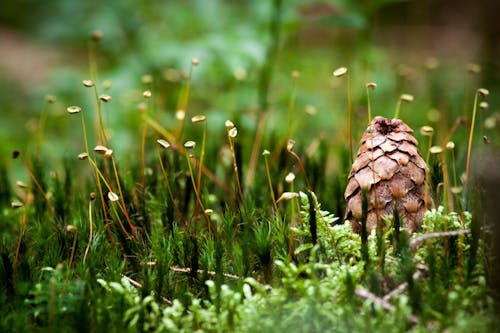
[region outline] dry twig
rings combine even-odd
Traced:
[[[385,310],[392,312],[394,312],[396,309],[393,305],[383,299],[379,297],[367,290],[363,288],[362,288],[357,287],[355,291],[355,294],[360,297],[370,301],[374,304],[379,306]],[[407,316],[408,323],[409,322],[413,324],[418,324],[419,322],[418,318],[411,314]]]
[[[138,288],[142,288],[142,284],[135,280],[125,275],[122,275],[123,278],[132,285]],[[161,296],[161,299],[166,303],[172,306],[173,302],[167,298],[163,296]]]
[[[410,244],[410,248],[414,250],[422,243],[430,239],[435,238],[451,237],[456,236],[468,234],[471,232],[469,229],[463,229],[465,230],[461,230],[442,232],[437,232],[425,234],[421,236],[411,239]]]
[[[391,300],[394,296],[404,293],[407,289],[408,287],[408,283],[404,282],[385,295],[382,299],[387,302]],[[428,266],[421,264],[417,264],[417,268],[418,270],[412,276],[413,280],[418,280],[425,275],[425,274],[428,270]]]
[[[185,273],[189,273],[191,272],[191,268],[183,268],[172,266],[169,269],[175,272]],[[224,278],[235,279],[241,279],[243,278],[237,275],[226,273],[222,273],[222,276],[226,277]],[[207,274],[211,276],[216,276],[217,274],[216,272],[212,271],[206,271]],[[198,269],[197,272],[199,274],[204,274],[205,272],[204,270]]]

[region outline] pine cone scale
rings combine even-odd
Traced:
[[[375,161],[374,160],[373,165],[372,167],[373,171],[377,173],[382,180],[390,180],[399,169],[399,164],[389,157],[384,155],[379,158]]]
[[[425,178],[425,172],[426,171],[421,168],[420,168],[414,163],[410,161],[406,166],[401,167],[400,171],[403,176],[407,177],[413,181],[417,186],[424,184]]]
[[[367,189],[371,187],[371,185],[378,183],[381,180],[377,173],[373,172],[371,168],[369,167],[365,167],[354,174],[354,176],[359,185],[360,189]]]
[[[411,143],[407,141],[403,141],[399,146],[398,149],[403,152],[408,153],[408,154],[413,157],[421,155],[419,154],[417,146],[416,146]]]
[[[397,162],[400,166],[407,165],[410,159],[408,155],[399,151],[396,151],[389,154],[387,155],[391,158]]]
[[[390,141],[388,140],[380,145],[380,148],[386,153],[394,151],[397,149],[398,149],[399,144],[396,142]]]

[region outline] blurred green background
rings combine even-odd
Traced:
[[[399,94],[409,93],[415,96],[415,102],[403,107],[402,118],[415,129],[427,124],[448,130],[459,115],[470,116],[475,89],[483,86],[491,91],[490,108],[479,120],[495,124],[498,119],[498,103],[500,32],[497,16],[500,9],[497,1],[464,1],[432,0],[410,1],[381,0],[349,1],[345,0],[303,1],[292,0],[226,1],[219,0],[147,1],[118,0],[102,1],[53,0],[46,2],[26,0],[0,2],[0,152],[4,160],[9,160],[12,150],[26,151],[35,140],[42,110],[47,109],[47,116],[42,147],[51,161],[63,155],[73,156],[82,150],[80,123],[66,114],[66,106],[76,104],[85,109],[93,109],[93,95],[80,82],[89,78],[88,49],[91,33],[101,31],[104,38],[97,43],[98,89],[111,82],[111,86],[107,91],[114,99],[104,107],[105,119],[114,137],[114,149],[132,158],[139,148],[140,118],[137,106],[142,100],[142,90],[151,88],[155,97],[155,115],[167,129],[172,127],[179,91],[195,57],[201,64],[194,69],[188,115],[206,113],[213,139],[224,140],[224,119],[232,119],[244,131],[254,133],[260,112],[270,112],[263,148],[275,137],[285,136],[290,96],[296,91],[295,114],[297,129],[293,136],[307,146],[320,136],[332,147],[346,147],[346,89],[344,80],[332,77],[332,70],[342,66],[349,68],[355,120],[355,143],[366,126],[366,82],[375,81],[379,88],[371,95],[374,115],[392,116]],[[489,135],[493,145],[497,145],[495,125],[480,134]],[[480,73],[472,74],[466,70],[470,63],[481,65]],[[56,96],[56,104],[45,105],[46,95]],[[294,84],[291,74],[295,69],[301,74]],[[457,130],[457,135],[466,136],[466,129]],[[447,133],[439,130],[436,138],[443,138]],[[144,84],[151,78],[152,85]]]
[[[350,169],[348,113],[348,90],[352,98],[354,150],[368,122],[366,82],[378,83],[371,95],[372,114],[392,117],[401,94],[411,94],[415,101],[402,105],[401,118],[412,127],[430,167],[430,181],[436,205],[448,203],[443,161],[449,161],[454,187],[458,188],[465,165],[474,95],[480,86],[489,89],[488,106],[477,113],[472,163],[486,156],[485,146],[499,153],[500,1],[496,0],[231,0],[0,0],[0,246],[2,262],[0,269],[1,327],[62,331],[71,326],[80,331],[130,329],[176,316],[193,329],[204,329],[199,318],[216,325],[223,316],[230,327],[249,318],[250,327],[324,327],[370,327],[366,331],[403,328],[410,312],[422,320],[417,330],[479,331],[493,311],[489,288],[498,288],[493,262],[488,220],[498,221],[498,174],[495,157],[473,167],[471,175],[481,172],[485,192],[478,186],[455,196],[458,215],[434,213],[424,232],[468,228],[467,210],[472,212],[471,238],[429,241],[413,260],[406,237],[399,237],[399,218],[387,232],[369,240],[372,264],[368,265],[368,245],[343,224],[330,229],[326,226],[343,222],[345,203],[343,192]],[[195,181],[189,158],[169,152],[157,153],[159,133],[151,127],[144,131],[144,110],[148,104],[148,115],[168,131],[176,132],[176,114],[189,81],[190,92],[184,136],[179,139],[201,141],[203,126],[189,121],[196,114],[207,115],[208,139],[204,151],[199,145],[192,151],[213,175],[198,173]],[[75,159],[84,149],[80,115],[86,117],[90,149],[99,143],[95,130],[97,106],[101,109],[114,159],[110,163],[98,157],[103,167]],[[252,283],[258,299],[217,290],[217,298],[210,296],[204,284],[213,270],[216,287],[223,282],[222,271],[271,283],[274,291]],[[408,293],[399,285],[393,311],[385,307],[349,300],[359,285],[379,296],[406,280]],[[269,197],[269,187],[275,192],[314,190],[301,214],[294,203],[278,206]],[[434,127],[433,145],[445,145],[449,136],[456,144],[455,151],[429,157],[429,140],[418,131],[425,124]],[[130,276],[143,286],[119,295],[102,284]],[[214,210],[215,238],[201,222],[202,203]],[[225,121],[230,118],[237,127],[236,148],[229,148]],[[94,77],[88,63],[95,55],[97,95],[81,82]],[[152,297],[166,311],[160,317],[145,300]],[[169,299],[179,299],[187,308],[170,312]],[[121,220],[137,230],[139,238],[129,238]],[[295,139],[294,158],[284,150],[289,137]],[[333,77],[334,69],[348,67],[348,77]],[[269,169],[260,154],[265,148],[272,152]],[[283,183],[288,171],[298,175],[294,184]],[[243,188],[224,190],[239,178],[245,182]],[[298,267],[274,264],[276,259],[293,260]],[[262,146],[255,145],[259,124],[263,124]],[[84,111],[75,117],[66,111],[73,104]],[[112,102],[98,102],[100,93],[110,94]],[[164,160],[170,176],[161,174],[159,162]],[[122,204],[114,201],[113,188],[118,188]],[[430,274],[416,283],[427,270],[416,268],[424,262]],[[99,41],[90,39],[97,31],[103,36]],[[143,97],[145,89],[153,92],[150,100]],[[219,311],[224,303],[230,316]],[[88,199],[92,192],[99,194],[96,200]],[[240,277],[229,284],[242,285]],[[17,149],[22,158],[11,158]],[[143,132],[146,146],[142,156]]]

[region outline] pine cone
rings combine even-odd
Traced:
[[[393,211],[396,206],[403,225],[409,233],[420,230],[426,207],[431,209],[434,205],[428,188],[427,193],[427,206],[425,202],[426,172],[428,168],[418,149],[418,141],[412,136],[413,130],[402,121],[398,119],[388,119],[381,117],[376,117],[371,122],[362,137],[357,155],[348,178],[348,184],[345,191],[346,209],[345,219],[350,221],[354,231],[360,232],[361,228],[362,208],[362,189],[368,190],[368,202],[367,227],[369,231],[377,226],[377,220],[381,221],[384,215],[393,216]]]

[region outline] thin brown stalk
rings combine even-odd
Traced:
[[[306,185],[309,191],[313,192],[313,190],[306,173],[305,168],[302,162],[302,159],[292,150],[288,150],[288,151],[297,161],[299,165],[299,167],[304,177],[304,179],[306,183]]]
[[[171,188],[167,171],[163,163],[161,156],[160,150],[158,149],[159,160],[161,169],[167,186],[167,190],[169,194],[173,207],[179,217],[183,222],[186,227],[188,223],[188,222],[178,207],[175,201],[175,197],[174,196]]]
[[[253,183],[257,166],[257,163],[260,150],[262,144],[262,140],[264,132],[266,121],[267,116],[268,112],[263,112],[260,116],[254,142],[252,149],[249,165],[247,172],[247,176],[245,182],[246,187],[251,187]]]
[[[68,263],[68,268],[67,270],[66,281],[67,279],[68,281],[71,270],[71,266],[72,267],[76,251],[76,247],[78,238],[78,229],[77,231],[76,229],[72,231],[73,235],[73,241],[72,248],[70,256]]]
[[[197,168],[201,168],[203,175],[215,183],[227,193],[230,194],[231,190],[229,186],[224,182],[220,179],[211,171],[204,165],[200,165],[200,164],[199,160],[194,157],[193,156],[192,160],[194,164]]]
[[[46,193],[34,175],[28,162],[26,159],[23,159],[24,163],[31,178],[37,188],[44,199],[51,213],[51,215],[54,215],[54,209],[50,202]]]
[[[193,69],[195,65],[193,60],[191,64],[186,84],[182,92],[182,94],[179,98],[177,110],[182,110],[186,113],[184,117],[180,122],[179,132],[177,138],[176,142],[182,142],[183,140],[185,125],[186,117],[188,113],[188,105],[191,87],[191,84]]]
[[[88,46],[88,54],[89,68],[91,80],[97,84],[98,80],[98,72],[96,52],[96,40],[90,40]],[[108,146],[108,141],[105,132],[102,117],[101,106],[101,102],[99,99],[99,94],[97,90],[97,86],[95,84],[93,87],[94,98],[96,102],[96,109],[98,117],[98,125],[99,141],[104,145]]]
[[[169,131],[159,124],[155,119],[151,118],[147,118],[148,125],[152,127],[155,131],[165,138],[171,143],[175,146],[176,146],[177,140],[174,134]]]
[[[186,158],[188,165],[190,177],[195,194],[197,202],[197,205],[195,206],[195,210],[193,211],[193,215],[196,214],[196,209],[199,204],[201,208],[209,229],[214,235],[216,234],[216,230],[214,226],[213,226],[210,218],[206,212],[204,205],[201,199],[200,193],[198,189],[198,185],[196,183],[192,167],[190,160],[189,154],[185,151]]]
[[[97,175],[96,168],[98,172],[99,171],[95,163],[91,157],[88,143],[88,139],[86,125],[85,121],[84,112],[80,112],[81,116],[81,123],[84,139],[85,151],[87,155],[87,159],[91,172],[91,174],[98,191],[102,205],[103,216],[105,221],[108,239],[112,244],[113,240],[109,222],[109,214],[107,205],[104,199],[104,195],[102,189],[102,187]]]
[[[239,196],[241,204],[242,204],[246,219],[249,224],[251,224],[251,220],[250,220],[245,201],[241,185],[236,157],[234,145],[234,138],[229,135],[229,130],[228,133],[228,139],[230,144],[230,148],[231,152],[233,165],[234,179],[236,190]]]
[[[83,262],[85,265],[88,253],[89,253],[93,238],[93,222],[92,207],[93,199],[90,199],[89,202],[88,215],[89,213],[89,240],[85,249],[83,258]]]
[[[459,125],[463,123],[465,118],[462,116],[460,116],[456,118],[449,132],[445,138],[442,143],[442,146],[445,146],[447,142],[449,142],[454,134],[458,128]]]
[[[147,129],[147,123],[148,115],[147,112],[144,116],[144,120],[143,129],[141,137],[141,182],[143,194],[144,197],[145,195],[146,183],[146,175],[145,171],[146,167],[145,156],[145,148]]]
[[[288,120],[287,139],[288,139],[292,136],[293,132],[295,106],[296,96],[297,84],[297,80],[299,76],[299,73],[295,70],[292,74],[292,91],[289,102],[288,109]]]
[[[99,191],[100,193],[100,197],[101,201],[103,204],[104,209],[108,208],[110,207],[106,205],[106,203],[102,189],[102,187],[100,183],[99,178],[104,182],[104,184],[108,190],[108,191],[113,192],[112,188],[93,160],[89,157],[88,159],[91,164],[96,172],[96,184],[98,184]],[[127,233],[118,214],[115,214],[117,218],[119,223],[124,231],[127,238],[131,238],[128,232]],[[117,206],[123,211],[127,211],[123,201],[121,202],[116,202]],[[123,207],[122,205],[123,202]],[[111,238],[111,233],[110,236]]]
[[[350,81],[350,75],[348,71],[347,73],[347,79],[346,77],[347,85],[347,97],[348,109],[349,125],[348,123],[349,129],[349,139],[350,157],[351,165],[353,162],[353,143],[352,122],[352,117],[353,119],[352,112],[351,94]]]
[[[132,238],[128,232],[127,231],[120,218],[117,209],[116,211],[116,206],[120,207],[120,205],[114,205],[112,202],[110,205],[111,213],[115,215],[122,230],[126,236],[127,239],[131,239]]]
[[[424,200],[425,210],[429,209],[428,208],[428,198],[430,190],[429,188],[430,172],[429,168],[425,168],[425,174],[424,195]],[[429,137],[427,150],[426,157],[425,161],[426,165],[429,165],[430,151],[430,149],[432,145],[432,133]]]
[[[470,167],[471,157],[472,145],[474,133],[475,123],[476,113],[478,101],[478,96],[480,95],[478,91],[476,91],[474,99],[474,103],[473,107],[472,118],[470,126],[468,145],[467,153],[466,166],[464,185],[466,189],[467,188],[469,180]]]
[[[442,170],[443,174],[444,190],[443,194],[444,196],[443,201],[447,206],[447,210],[450,211],[454,211],[453,198],[451,190],[451,185],[449,171],[447,162],[446,158],[446,154],[442,153],[440,157],[441,157]]]
[[[46,121],[48,116],[48,106],[50,103],[49,101],[45,101],[43,109],[42,109],[38,123],[38,131],[36,147],[36,152],[37,156],[39,155],[41,146],[43,140]]]
[[[19,224],[20,224],[20,229],[19,238],[16,247],[16,251],[13,266],[13,281],[15,281],[15,277],[20,258],[20,251],[23,237],[26,230],[27,220],[27,213],[29,205],[29,201],[25,199],[23,210],[23,212],[21,216]]]
[[[115,176],[115,178],[120,198],[122,205],[121,204],[121,209],[126,219],[132,233],[136,238],[136,240],[138,236],[137,236],[135,228],[131,222],[126,206],[124,199],[123,193],[121,188],[119,175],[118,172],[115,161],[114,157],[112,155],[111,159]]]
[[[268,155],[267,152],[264,156],[266,172],[268,183],[271,199],[272,200],[276,215],[279,221],[281,222],[281,218],[278,207],[276,201],[275,194],[273,189],[271,177],[270,173],[268,160],[267,155]]]
[[[293,245],[294,229],[296,226],[296,207],[299,207],[299,203],[298,198],[293,198],[291,201],[291,214],[290,218],[291,222],[290,229],[290,234],[288,238],[288,258],[289,262],[292,262]],[[293,180],[290,184],[290,192],[295,192]]]

